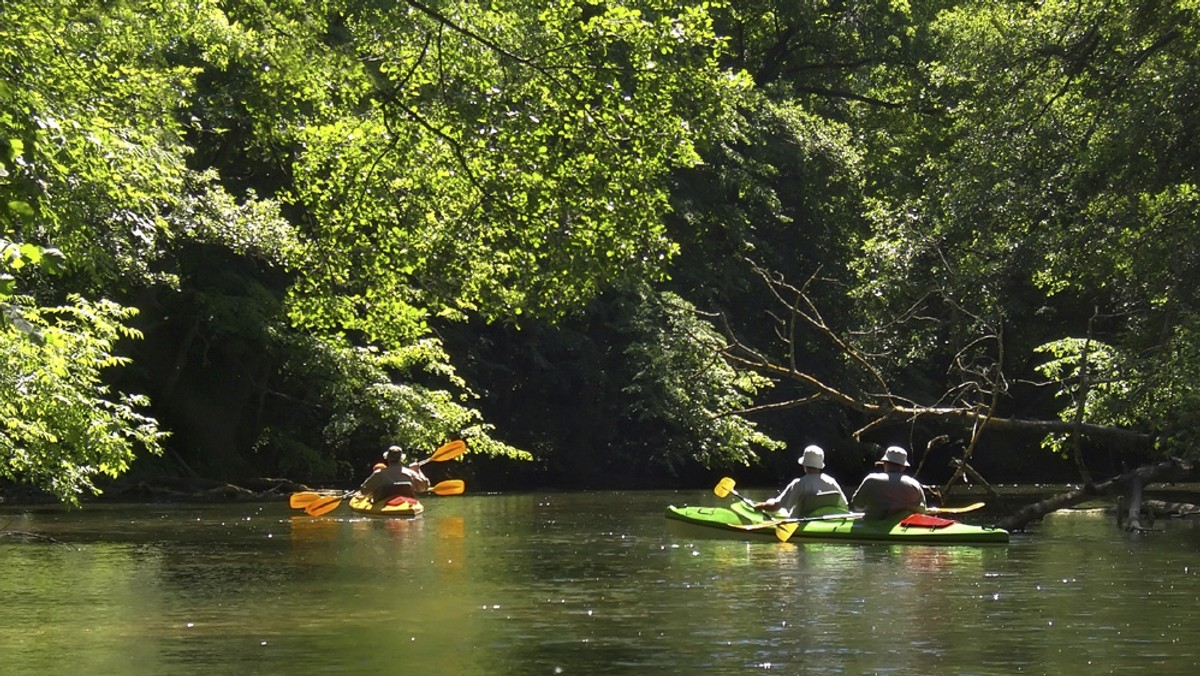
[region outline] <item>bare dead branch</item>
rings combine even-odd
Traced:
[[[753,269],[767,284],[772,294],[778,301],[791,309],[793,317],[798,317],[817,330],[825,337],[833,342],[841,352],[859,365],[880,388],[883,397],[888,398],[892,396],[886,380],[870,361],[853,346],[841,338],[824,320],[806,290],[809,284],[815,278],[815,274],[806,282],[804,288],[798,288],[789,284],[776,274],[770,272],[755,263],[750,262]],[[780,287],[790,292],[794,299],[790,302],[784,299],[779,291]],[[803,304],[805,310],[799,309],[798,304]],[[789,350],[794,353],[794,344]]]
[[[1000,331],[977,338],[958,352],[960,371],[971,376],[970,380],[946,391],[935,405],[922,405],[905,399],[893,391],[882,371],[872,361],[871,357],[846,340],[825,321],[808,292],[808,287],[818,277],[812,274],[801,288],[790,284],[778,275],[748,260],[755,273],[761,277],[775,301],[789,310],[787,318],[775,317],[778,322],[805,324],[830,343],[879,388],[877,392],[848,392],[800,366],[796,358],[796,327],[778,333],[788,338],[786,357],[782,362],[746,344],[737,337],[726,317],[721,316],[721,328],[729,341],[722,355],[734,365],[754,370],[773,378],[796,382],[808,393],[791,401],[776,403],[771,407],[790,407],[819,400],[826,400],[863,414],[869,420],[853,434],[857,439],[880,426],[899,421],[913,422],[919,419],[967,428],[972,431],[967,449],[967,459],[986,430],[1049,434],[1073,434],[1117,443],[1126,446],[1144,446],[1152,440],[1151,435],[1141,431],[1088,423],[1082,420],[1065,421],[996,417],[994,413],[1007,386],[1003,365],[1003,337]],[[965,363],[967,352],[988,342],[996,344],[996,358],[985,367]],[[916,305],[907,310],[914,317]]]
[[[735,415],[743,415],[773,411],[788,410],[801,407],[815,402],[823,397],[819,394],[815,394],[808,397],[776,403],[766,404],[741,409],[724,413],[713,417],[725,417]]]

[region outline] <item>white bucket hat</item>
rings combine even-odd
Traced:
[[[809,445],[804,450],[803,455],[799,462],[803,467],[811,467],[817,469],[824,469],[824,451],[819,447],[815,445]]]
[[[907,456],[907,452],[903,449],[897,446],[891,446],[886,449],[884,454],[879,462],[886,462],[906,467],[910,466]]]
[[[407,463],[407,455],[400,446],[392,445],[383,452],[383,459],[386,461],[397,458],[401,464]]]

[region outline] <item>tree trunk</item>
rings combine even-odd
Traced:
[[[1140,531],[1148,529],[1140,522],[1144,507],[1143,502],[1143,493],[1144,483],[1141,478],[1135,477],[1130,483],[1128,498],[1118,501],[1118,524],[1124,527],[1126,531]],[[1149,515],[1151,526],[1153,521],[1153,514]]]

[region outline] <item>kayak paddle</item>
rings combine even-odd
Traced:
[[[852,520],[861,519],[865,513],[857,512],[849,512],[806,517],[777,519],[754,524],[729,524],[729,527],[745,530],[758,530],[768,528],[772,528],[782,524],[790,524],[814,521],[833,520]]]
[[[978,510],[985,506],[985,502],[977,502],[961,507],[928,507],[925,513],[934,514],[957,514],[970,512]]]
[[[465,484],[463,480],[457,479],[448,480],[442,481],[432,487],[429,491],[437,495],[442,496],[461,495],[465,490]]]
[[[797,529],[799,525],[798,523],[780,523],[775,529],[776,538],[781,542],[787,542]]]
[[[341,495],[322,496],[305,506],[306,513],[311,516],[321,516],[335,509],[347,498],[353,495],[355,491],[350,491]],[[450,460],[457,457],[466,451],[466,444],[461,440],[455,440],[441,446],[428,458],[416,464],[420,466],[432,461],[440,462]],[[453,485],[448,489],[453,491]]]
[[[351,491],[338,495],[327,495],[321,496],[309,504],[304,509],[307,514],[314,517],[323,515],[335,509],[340,505],[342,501],[354,494],[355,491]]]
[[[422,466],[430,462],[441,462],[453,459],[463,454],[466,450],[466,443],[462,440],[455,440],[445,444],[440,447],[428,458],[417,463],[417,467]]]
[[[728,524],[729,527],[747,531],[760,530],[771,528],[779,529],[781,526],[792,525],[791,531],[795,530],[794,524],[813,521],[834,520],[854,520],[861,519],[865,514],[857,512],[848,512],[807,517],[778,519],[763,522],[755,524]]]
[[[735,489],[735,480],[729,477],[723,477],[713,489],[714,494],[718,497],[724,498],[732,494],[757,510],[753,501],[739,494]]]
[[[292,509],[303,509],[316,500],[327,494],[311,491],[292,493],[289,499],[289,504]]]
[[[931,515],[941,513],[962,513],[978,510],[984,506],[983,501],[957,508],[927,508],[925,514],[914,513],[900,523],[907,526],[924,526],[933,528],[944,527],[956,522]],[[858,519],[863,517],[863,513],[851,513],[842,515],[833,515],[796,519],[790,519],[779,522],[776,528],[776,536],[782,542],[786,542],[797,529],[800,522],[834,518]],[[764,528],[766,523],[759,526]]]
[[[847,513],[843,514],[834,514],[794,519],[781,520],[775,524],[775,533],[778,540],[786,543],[797,529],[800,523],[812,521],[829,520],[855,520],[863,518],[864,513]]]

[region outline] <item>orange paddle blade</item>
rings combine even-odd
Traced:
[[[432,461],[437,462],[441,462],[453,459],[463,454],[467,449],[465,442],[462,440],[455,440],[445,444],[437,449],[430,458],[422,463]]]
[[[292,509],[303,509],[322,496],[318,493],[309,491],[293,493],[289,498],[289,504]]]
[[[340,505],[343,500],[343,496],[322,496],[305,507],[305,512],[311,516],[320,516],[332,511]]]
[[[432,487],[430,491],[436,495],[442,496],[459,495],[465,491],[465,481],[456,479],[454,480],[447,480],[440,482]]]

